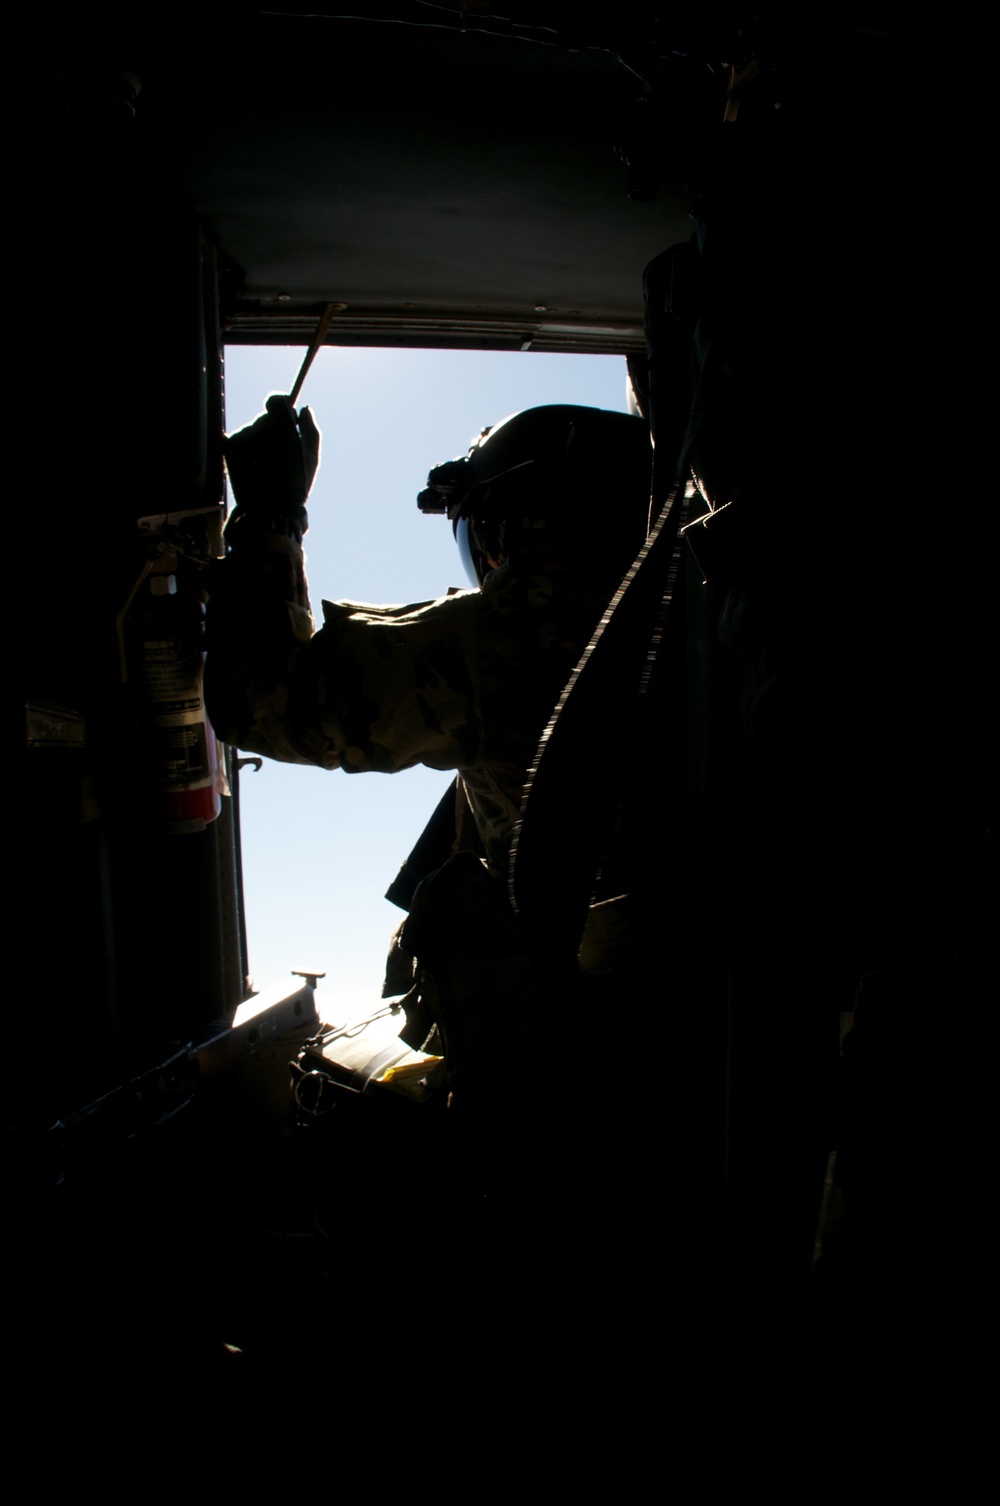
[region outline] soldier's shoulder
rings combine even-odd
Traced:
[[[334,601],[322,600],[323,622],[330,624],[349,619],[379,623],[400,622],[408,618],[422,618],[429,613],[439,612],[450,616],[458,612],[468,612],[470,603],[480,600],[480,592],[476,590],[464,590],[451,593],[443,597],[415,603],[397,605],[376,604],[344,599]]]

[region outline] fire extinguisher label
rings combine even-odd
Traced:
[[[157,715],[201,710],[200,677],[197,669],[193,672],[179,659],[176,642],[170,641],[147,641],[143,647],[143,677],[147,705],[154,707]],[[200,654],[197,660],[198,670],[201,664]]]
[[[143,677],[147,707],[150,750],[164,789],[192,788],[198,784],[212,782],[213,775],[208,746],[200,677],[201,655],[185,662],[179,659],[175,641],[147,641],[143,644]]]
[[[159,720],[154,730],[160,756],[164,788],[189,787],[200,781],[209,781],[211,774],[208,757],[204,723],[200,721],[177,725],[165,725]]]

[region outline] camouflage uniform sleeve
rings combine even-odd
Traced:
[[[324,627],[315,632],[300,551],[296,569],[262,575],[260,566],[230,572],[210,606],[206,687],[210,713],[219,736],[241,748],[280,760],[354,771],[396,772],[419,763],[451,770],[478,762],[484,748],[478,678],[474,670],[478,592],[462,592],[434,602],[388,608],[349,602],[323,603]],[[280,540],[282,553],[299,546]]]
[[[478,824],[506,843],[517,815],[524,776],[546,721],[601,609],[569,571],[566,576],[499,569],[483,588],[409,606],[376,606],[348,601],[323,602],[324,626],[316,633],[309,607],[301,551],[288,540],[278,540],[281,554],[229,572],[210,609],[207,685],[210,712],[219,735],[243,749],[282,760],[354,772],[395,772],[419,764],[463,773]]]
[[[350,772],[374,771],[392,773],[420,763],[443,771],[477,764],[484,754],[484,733],[479,681],[475,664],[479,593],[471,591],[414,606],[382,607],[349,602],[323,603],[324,626],[297,663],[289,719],[311,761]]]

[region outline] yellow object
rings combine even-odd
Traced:
[[[425,1076],[444,1060],[441,1056],[428,1055],[416,1061],[406,1062],[391,1066],[376,1080],[384,1084],[404,1081]]]

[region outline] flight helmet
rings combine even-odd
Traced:
[[[482,431],[465,455],[435,466],[416,502],[423,512],[448,515],[469,580],[480,587],[493,567],[525,550],[545,529],[560,530],[601,552],[627,539],[629,552],[642,545],[648,504],[651,456],[648,428],[644,421],[632,415],[574,405],[549,405],[523,410]]]

